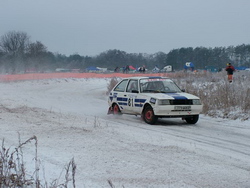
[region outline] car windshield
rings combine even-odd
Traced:
[[[152,78],[148,78],[146,79],[141,79],[140,82],[140,89],[141,93],[171,93],[182,92],[181,90],[172,80],[164,78],[156,78],[150,79]]]

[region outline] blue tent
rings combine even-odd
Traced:
[[[235,67],[236,70],[244,70],[249,67],[239,66],[241,67]]]
[[[91,66],[85,69],[88,71],[99,71],[99,69],[97,67]]]
[[[191,62],[186,62],[184,68],[185,70],[190,69],[193,71],[194,69],[194,64]]]

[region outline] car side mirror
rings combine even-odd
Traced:
[[[137,90],[132,90],[132,93],[139,93],[139,91]]]
[[[181,89],[182,92],[185,92],[185,89]]]

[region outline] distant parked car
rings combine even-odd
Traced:
[[[131,77],[121,80],[111,91],[108,99],[109,109],[108,114],[124,114],[141,115],[145,122],[149,124],[155,124],[159,118],[181,118],[185,119],[188,124],[194,124],[198,121],[200,112],[202,111],[202,105],[199,97],[184,92],[176,85],[174,81],[168,78],[162,77]]]

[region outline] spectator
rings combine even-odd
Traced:
[[[142,73],[145,73],[146,69],[144,64],[142,67]]]
[[[129,73],[130,67],[129,69],[129,65],[127,65],[125,69],[125,73]]]
[[[231,65],[231,63],[228,63],[226,69],[225,70],[227,71],[228,79],[229,83],[231,83],[233,79],[233,73],[235,70],[234,66]]]
[[[142,67],[139,67],[139,72],[141,73],[145,73],[145,69],[146,71],[145,66],[144,64]]]
[[[114,71],[115,72],[119,72],[119,67],[116,67]]]

